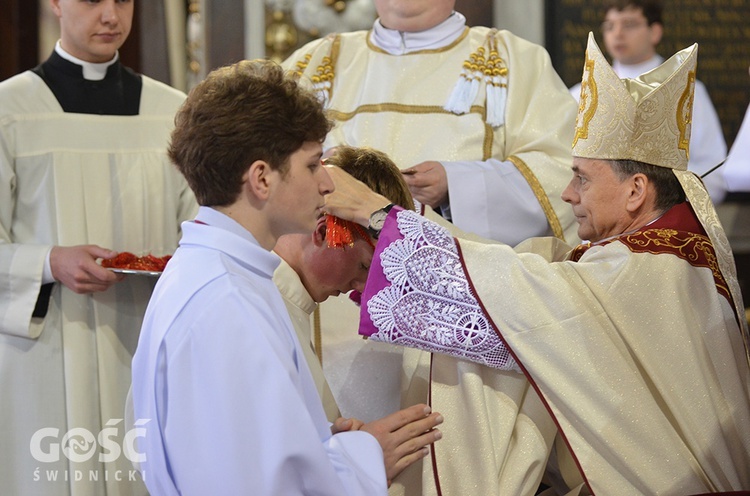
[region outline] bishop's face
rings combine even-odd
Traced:
[[[134,5],[133,0],[50,0],[52,9],[59,19],[61,28],[61,45],[64,50],[75,57],[88,62],[97,63],[107,62],[113,58],[116,52],[126,40],[131,30]]]
[[[624,181],[619,178],[608,161],[573,157],[573,170],[574,176],[562,194],[562,199],[570,204],[576,219],[579,224],[578,235],[580,239],[595,242],[623,233],[631,226],[632,220],[627,209],[627,204],[630,192],[628,181]]]

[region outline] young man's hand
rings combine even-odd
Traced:
[[[358,419],[354,418],[346,418],[340,417],[336,419],[331,427],[332,434],[336,434],[342,432],[353,431],[360,430],[365,424],[364,422]]]
[[[429,454],[427,446],[441,439],[442,434],[436,427],[443,422],[443,418],[438,412],[431,412],[431,408],[423,403],[396,412],[381,419],[365,424],[360,420],[352,418],[337,418],[331,429],[334,434],[348,431],[363,430],[373,435],[378,441],[383,451],[388,485],[402,471],[411,464]]]

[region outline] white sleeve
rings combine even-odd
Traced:
[[[723,168],[724,176],[730,191],[750,191],[750,107],[749,105],[742,123],[742,124],[733,144],[725,165]]]
[[[705,86],[701,82],[696,80],[689,155],[688,169],[701,176],[723,161],[726,157],[727,150],[720,122]],[[714,203],[720,203],[725,197],[727,186],[724,179],[723,166],[702,179]]]
[[[570,93],[576,101],[578,103],[580,103],[580,100],[581,84],[579,83],[569,88]]]
[[[364,297],[360,333],[368,335],[370,339],[452,356],[497,369],[520,371],[491,321],[487,319],[468,280],[454,239],[446,229],[411,211],[397,211],[397,236],[393,230],[393,223],[387,223],[380,238],[388,241],[382,252],[374,256]]]
[[[511,246],[531,237],[547,235],[551,233],[547,218],[529,184],[517,168],[512,162],[490,159],[486,161],[441,162],[447,173],[451,217],[452,221],[462,229],[486,238],[499,240]]]
[[[51,246],[35,245],[23,245],[14,243],[11,236],[13,220],[17,214],[15,206],[17,182],[15,171],[15,160],[10,137],[12,131],[0,126],[0,333],[35,339],[41,331],[42,326],[31,326],[32,313],[38,299],[42,281],[42,274],[45,260]]]

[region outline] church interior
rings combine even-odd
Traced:
[[[281,61],[307,42],[331,33],[368,29],[377,15],[372,0],[160,0],[138,3],[130,37],[120,51],[121,61],[135,70],[186,92],[213,69],[246,58],[268,58]],[[750,42],[750,28],[745,21],[750,15],[750,4],[742,1],[724,0],[669,0],[664,2],[665,31],[657,52],[667,55],[695,42],[700,46],[698,77],[705,85],[718,114],[727,148],[731,148],[750,100]],[[592,31],[601,39],[599,2],[579,0],[457,0],[456,9],[465,15],[469,26],[487,26],[506,29],[547,49],[555,68],[565,84],[570,87],[579,82],[587,32]],[[0,80],[36,66],[48,56],[59,34],[59,28],[46,0],[0,0],[0,47]],[[750,301],[750,191],[733,191],[730,184],[727,197],[717,208],[735,254],[739,279],[746,302]]]
[[[0,0],[0,402],[0,494],[336,494],[515,494],[524,496],[750,494],[750,27],[750,0]]]

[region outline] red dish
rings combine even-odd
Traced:
[[[120,252],[117,256],[111,259],[103,259],[101,265],[106,268],[154,272],[162,272],[166,266],[167,262],[171,259],[171,255],[167,255],[160,257],[155,256],[151,254],[139,257],[129,252]]]

